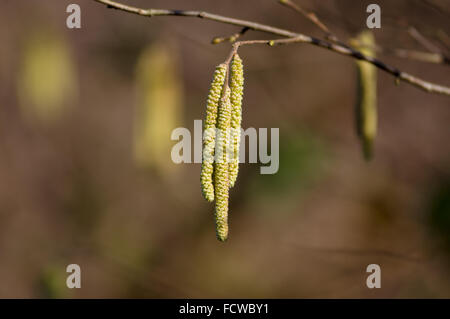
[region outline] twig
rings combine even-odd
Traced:
[[[394,48],[396,49],[387,48],[383,48],[379,46],[370,47],[359,43],[356,39],[352,39],[352,43],[355,43],[358,47],[362,48],[366,48],[374,50],[378,53],[395,56],[400,58],[404,58],[418,61],[422,62],[438,64],[450,65],[450,59],[446,56],[442,54],[438,53],[423,52],[421,51],[402,49]]]
[[[377,249],[364,249],[340,247],[330,247],[312,246],[300,245],[296,243],[289,243],[294,247],[298,249],[306,251],[310,251],[314,253],[339,254],[361,257],[374,256],[380,256],[388,258],[393,258],[409,262],[423,263],[425,260],[422,256],[412,256],[387,250]]]
[[[367,56],[356,50],[299,33],[250,21],[232,18],[200,11],[171,10],[165,9],[144,9],[131,6],[109,0],[93,0],[109,7],[131,13],[147,17],[162,16],[179,16],[201,18],[227,24],[238,26],[287,38],[287,39],[273,41],[266,41],[266,44],[279,45],[277,44],[300,43],[306,43],[327,49],[340,54],[352,57],[356,59],[366,61],[401,80],[431,93],[436,93],[450,96],[450,88],[448,87],[432,83],[421,79],[392,67],[377,59]]]
[[[441,6],[429,0],[421,0],[421,2],[437,12],[448,18],[449,16],[450,18],[450,11],[447,11],[445,7],[443,6]]]
[[[331,33],[327,26],[320,20],[314,12],[308,12],[302,8],[302,7],[295,3],[290,0],[278,0],[279,3],[299,13],[309,20],[314,24],[326,34],[326,38],[334,42],[337,42],[337,37]]]
[[[428,63],[441,64],[450,65],[450,61],[449,58],[441,54],[437,53],[422,52],[420,51],[401,49],[381,49],[381,47],[378,51],[385,54],[391,54],[397,57],[410,59]]]
[[[371,63],[383,70],[392,74],[398,71],[397,79],[402,80],[414,85],[422,87],[422,86],[429,87],[430,83],[417,78],[407,73],[399,71],[386,65],[380,61],[374,58],[367,56],[355,56],[356,51],[350,48],[340,46],[334,50],[338,53],[346,55],[350,55],[357,59],[366,61]],[[256,44],[264,44],[272,46],[302,42],[302,39],[288,38],[289,39],[269,40],[257,40],[243,41],[235,43],[234,47],[234,51],[237,51],[238,48],[243,45]],[[433,54],[426,55],[427,53],[416,52],[418,57],[419,53],[423,54],[422,59],[429,58],[427,59],[431,60],[437,56]],[[448,90],[448,88],[443,87],[443,89]],[[351,54],[348,51],[354,52]],[[447,95],[449,93],[442,93]]]
[[[408,32],[412,37],[431,53],[423,52],[412,50],[383,48],[378,46],[374,49],[379,53],[391,55],[401,58],[416,60],[422,62],[440,64],[450,64],[450,59],[442,54],[439,49],[423,36],[418,30],[413,27],[409,27]],[[317,16],[314,12],[308,12],[299,5],[290,0],[278,0],[279,3],[299,13],[309,20],[325,33],[326,39],[345,47],[349,47],[347,44],[339,40],[330,30]]]
[[[411,27],[408,28],[408,32],[410,35],[412,37],[427,50],[433,53],[439,53],[442,51],[441,50],[428,40],[415,28],[411,26]]]
[[[213,38],[212,43],[213,44],[218,44],[227,41],[231,43],[233,43],[235,42],[249,30],[249,28],[248,27],[244,27],[240,32],[227,37],[217,37]]]
[[[437,29],[436,35],[439,39],[441,44],[445,47],[446,50],[450,50],[450,38],[446,33],[444,30],[440,29],[438,31]]]

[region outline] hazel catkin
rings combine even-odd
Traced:
[[[231,71],[230,82],[231,94],[230,98],[232,111],[231,109],[231,156],[229,164],[229,171],[230,187],[234,186],[237,179],[239,167],[239,153],[241,134],[242,108],[242,104],[244,83],[244,78],[243,63],[238,54],[235,54],[231,64]]]
[[[217,124],[216,159],[215,163],[214,176],[215,206],[216,234],[219,241],[225,241],[228,236],[228,212],[229,190],[229,158],[228,151],[230,139],[230,131],[232,107],[231,106],[230,96],[231,92],[229,87],[226,87],[222,98],[220,102]]]
[[[201,179],[201,185],[202,193],[206,200],[210,202],[214,201],[214,186],[213,182],[214,164],[214,157],[216,134],[216,126],[219,102],[221,98],[227,74],[227,64],[221,64],[216,67],[207,102],[206,118],[204,123],[203,144],[202,164],[200,181]]]

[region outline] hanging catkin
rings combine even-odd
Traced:
[[[207,201],[211,202],[214,201],[214,185],[213,181],[214,163],[214,155],[216,135],[216,126],[219,102],[221,98],[224,85],[227,74],[227,64],[221,64],[216,67],[207,102],[207,106],[206,117],[204,125],[203,142],[203,153],[201,173],[201,187],[203,195]]]
[[[366,160],[370,160],[373,155],[373,146],[377,130],[377,70],[375,66],[365,61],[357,61],[358,83],[358,98],[356,108],[356,116],[357,132],[362,144],[363,153]],[[362,53],[373,58],[375,55],[375,40],[372,32],[368,31],[364,31],[358,36],[357,41],[358,47]]]
[[[231,144],[230,146],[231,150],[229,168],[229,173],[230,187],[234,186],[238,175],[239,165],[239,154],[242,113],[242,105],[244,82],[244,78],[243,63],[238,54],[235,54],[231,66],[231,75],[230,79],[231,95],[230,99],[232,108],[231,115]]]
[[[229,158],[228,151],[230,139],[231,114],[232,110],[230,98],[231,93],[229,88],[227,85],[219,105],[219,113],[217,123],[217,128],[216,157],[214,173],[215,206],[216,231],[217,237],[220,241],[225,241],[228,236],[228,211],[229,189]]]

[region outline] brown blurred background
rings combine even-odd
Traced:
[[[103,297],[185,297],[196,298],[241,297],[288,298],[373,297],[396,298],[450,298],[450,98],[426,93],[403,83],[396,87],[393,77],[379,72],[379,130],[374,161],[365,163],[354,130],[354,106],[356,99],[356,73],[354,60],[306,44],[272,48],[261,46],[241,48],[246,70],[243,127],[280,127],[280,169],[277,175],[259,175],[260,164],[242,164],[237,185],[230,193],[230,239],[224,244],[215,239],[213,207],[202,199],[199,183],[200,164],[175,165],[170,162],[170,131],[178,125],[192,129],[194,120],[204,118],[206,98],[214,66],[226,60],[230,44],[210,45],[212,37],[232,34],[240,28],[192,18],[160,17],[149,19],[113,10],[89,0],[1,0],[0,11],[0,297],[98,298]],[[379,46],[423,50],[405,31],[405,26],[414,26],[439,47],[449,33],[450,1],[376,1],[382,8],[382,29],[374,32]],[[320,30],[300,16],[270,0],[164,0],[125,1],[141,7],[196,9],[261,22],[321,37]],[[304,7],[315,11],[342,40],[354,37],[365,25],[367,1],[333,0],[301,0]],[[425,79],[450,86],[448,67],[383,56],[382,60]],[[82,272],[82,289],[68,290],[65,285],[67,264],[80,264]],[[82,29],[66,29],[67,5],[76,1],[82,8]],[[366,288],[366,266],[375,263],[382,267],[382,289]],[[268,38],[264,34],[249,31],[244,39]]]

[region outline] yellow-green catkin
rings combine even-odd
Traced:
[[[244,84],[244,72],[242,59],[236,53],[231,64],[231,74],[230,81],[231,95],[230,99],[232,108],[231,115],[231,156],[229,166],[229,171],[230,187],[234,186],[237,179],[239,167],[239,155],[242,114],[242,104]]]
[[[231,93],[229,87],[226,87],[222,98],[220,102],[217,124],[218,131],[217,132],[216,157],[214,173],[215,206],[216,231],[217,237],[220,241],[225,241],[228,236],[228,212],[229,190],[229,158],[228,151],[230,139],[230,134],[231,116],[232,110],[230,98]]]
[[[365,61],[357,61],[358,83],[358,98],[356,108],[356,116],[357,132],[362,144],[363,153],[366,160],[370,160],[373,156],[374,141],[376,136],[377,130],[377,70],[375,66]],[[357,38],[358,49],[366,56],[375,57],[375,40],[372,31],[363,31]]]
[[[214,201],[214,185],[213,181],[214,165],[214,157],[216,134],[216,125],[218,113],[218,108],[227,74],[227,64],[221,64],[216,67],[207,102],[206,118],[204,123],[203,144],[203,152],[201,174],[201,178],[200,176],[202,193],[206,200],[210,202]]]

